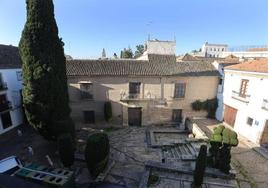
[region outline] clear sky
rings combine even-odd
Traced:
[[[230,45],[268,45],[268,0],[54,0],[55,14],[59,30],[59,34],[65,43],[65,53],[69,54],[75,58],[96,58],[101,56],[102,48],[105,48],[107,56],[111,56],[115,52],[119,55],[120,50],[129,46],[134,49],[137,44],[143,44],[148,37],[149,32],[152,39],[156,38],[160,40],[173,40],[175,36],[177,43],[177,53],[179,54],[200,48],[205,41],[212,43],[226,43]],[[7,44],[18,45],[21,33],[26,17],[26,5],[24,0],[0,0],[0,44]]]

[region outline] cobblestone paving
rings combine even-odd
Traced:
[[[161,150],[159,149],[147,148],[146,135],[145,133],[147,128],[141,127],[142,128],[134,127],[129,127],[109,133],[109,135],[111,146],[111,156],[110,154],[111,159],[115,161],[115,165],[111,170],[105,180],[113,183],[117,183],[122,185],[126,185],[128,187],[138,187],[140,180],[144,170],[144,163],[148,160],[161,161]]]

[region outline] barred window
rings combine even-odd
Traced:
[[[80,83],[80,90],[81,98],[84,99],[93,99],[93,84],[91,83]]]
[[[175,86],[174,94],[174,98],[184,98],[185,97],[186,83],[176,83]]]

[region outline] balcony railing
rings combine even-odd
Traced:
[[[143,96],[140,94],[132,94],[123,92],[123,93],[120,94],[120,100],[123,101],[149,101],[153,102],[154,105],[166,105],[167,103],[166,99],[165,98],[161,98],[159,97],[153,96],[149,93],[148,93],[144,96]]]
[[[268,111],[268,100],[267,99],[263,99],[262,108],[263,109]]]
[[[4,101],[0,103],[0,112],[6,111],[12,109],[12,105],[10,101]]]
[[[240,101],[245,103],[249,103],[250,97],[250,95],[243,95],[243,96],[238,92],[233,90],[232,93],[232,98],[233,98]]]
[[[135,94],[127,93],[129,94],[123,93],[120,95],[121,100],[137,100],[142,99],[140,94]]]
[[[4,82],[0,82],[0,91],[3,90],[9,89],[7,87],[7,84]]]
[[[90,93],[85,91],[80,91],[81,100],[82,98],[84,100],[85,99],[89,100],[93,100],[93,94]]]

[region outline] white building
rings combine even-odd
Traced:
[[[228,45],[224,44],[210,44],[207,42],[204,44],[203,45],[201,49],[201,53],[202,55],[200,56],[209,57],[221,57],[221,55],[222,53],[227,51]]]
[[[21,107],[21,101],[22,79],[22,75],[21,62],[17,47],[10,46],[4,45],[0,45],[0,134],[1,134],[23,123],[23,115]]]
[[[229,56],[223,59],[218,59],[213,61],[215,62],[212,63],[214,66],[218,71],[220,75],[220,81],[219,81],[217,97],[218,101],[218,107],[216,111],[216,119],[220,121],[223,121],[223,108],[224,108],[223,104],[223,100],[224,82],[224,68],[227,66],[234,65],[240,63],[239,58],[233,56]]]
[[[256,60],[226,67],[225,68],[225,80],[223,96],[224,110],[224,121],[228,124],[234,128],[234,130],[253,142],[259,144],[268,144],[268,59],[260,59]]]
[[[145,45],[145,50],[143,54],[138,58],[136,59],[141,60],[148,60],[148,55],[150,54],[167,55],[175,55],[176,53],[176,41],[161,41],[156,39],[154,40],[148,40]]]
[[[222,58],[232,55],[233,55],[240,58],[268,58],[268,50],[266,51],[226,51],[221,53],[219,57],[223,57]]]

